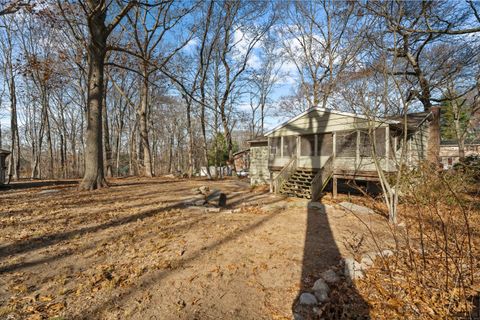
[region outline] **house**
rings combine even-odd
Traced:
[[[10,153],[11,152],[3,149],[0,149],[0,184],[4,184],[6,180],[5,179],[7,169],[6,164],[6,158]]]
[[[459,149],[457,141],[442,141],[440,148],[440,159],[444,169],[448,169],[452,168],[455,164],[459,162]],[[465,156],[469,156],[474,155],[480,156],[480,141],[466,141],[464,148]]]
[[[378,118],[372,119],[362,115],[314,107],[268,131],[263,141],[251,141],[251,184],[262,182],[257,172],[261,171],[265,181],[265,166],[268,173],[272,191],[298,197],[317,198],[331,179],[334,196],[336,195],[338,179],[372,181],[379,181],[375,161],[386,172],[395,172],[399,165],[400,155],[405,152],[406,165],[413,166],[426,157],[430,113],[413,113],[403,117],[383,119]],[[403,141],[405,127],[408,131],[405,149]],[[256,147],[265,152],[254,152]],[[265,165],[264,157],[269,158]]]

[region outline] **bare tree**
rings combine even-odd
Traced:
[[[416,100],[420,102],[424,110],[432,113],[433,117],[429,127],[428,160],[433,163],[438,163],[438,159],[440,144],[440,110],[434,107],[436,103],[441,102],[441,88],[446,87],[446,83],[457,74],[458,70],[471,64],[471,59],[476,55],[464,55],[462,59],[451,60],[451,55],[456,53],[456,50],[446,51],[438,48],[446,48],[442,43],[448,38],[452,42],[457,43],[456,49],[469,46],[467,38],[455,36],[461,34],[480,32],[480,28],[469,28],[464,26],[471,24],[472,13],[477,16],[477,12],[473,3],[469,6],[459,3],[443,1],[434,2],[369,2],[366,7],[369,12],[382,19],[384,24],[382,29],[384,39],[389,41],[380,42],[379,37],[370,39],[374,44],[384,46],[385,51],[390,53],[397,63],[389,65],[390,73],[398,77],[402,77],[411,84],[406,99],[410,101]],[[469,88],[458,95],[462,96],[476,86],[473,82]],[[478,53],[478,45],[472,49]]]
[[[10,149],[11,153],[9,162],[8,173],[8,182],[12,179],[17,180],[20,178],[20,160],[21,156],[20,149],[20,141],[18,125],[17,102],[17,94],[16,79],[18,71],[18,66],[15,66],[14,55],[13,23],[13,18],[9,17],[3,17],[1,27],[3,31],[0,40],[0,45],[3,61],[2,67],[8,89],[10,106],[10,126],[11,134]]]
[[[284,54],[277,46],[279,38],[270,31],[261,41],[259,55],[258,53],[259,66],[252,71],[250,76],[251,80],[252,90],[250,97],[251,117],[251,138],[264,134],[265,124],[265,118],[267,110],[267,105],[270,101],[269,98],[275,86],[283,75],[281,73],[281,69],[284,62]],[[257,120],[257,112],[259,112],[259,116]]]
[[[287,14],[284,21],[283,45],[290,60],[296,67],[302,88],[301,92],[305,93],[309,107],[316,106],[326,107],[328,99],[335,91],[338,78],[347,70],[352,68],[361,48],[364,44],[364,34],[371,22],[364,17],[359,17],[356,13],[354,3],[343,1],[323,1],[309,1],[305,2],[297,1],[288,4],[286,10]]]
[[[113,15],[109,12],[115,7],[113,3],[102,0],[86,0],[79,3],[86,20],[89,34],[88,39],[84,39],[84,44],[87,48],[88,70],[87,111],[87,124],[86,139],[85,162],[85,173],[78,189],[85,190],[90,190],[100,188],[107,185],[104,174],[102,134],[102,119],[103,97],[105,93],[104,84],[104,67],[106,54],[108,49],[107,44],[108,37],[120,22],[137,3],[134,1],[130,1],[120,8],[118,13]],[[71,29],[75,34],[78,39],[83,39],[75,30],[62,4],[58,2],[59,6]],[[109,17],[114,17],[107,24],[107,12]]]

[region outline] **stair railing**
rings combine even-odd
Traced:
[[[273,191],[278,194],[280,191],[280,189],[285,182],[289,180],[289,179],[297,169],[297,160],[296,156],[292,156],[291,160],[284,166],[280,172],[275,178],[273,181]]]
[[[321,193],[326,186],[327,183],[332,176],[334,171],[334,159],[332,154],[327,160],[323,167],[319,169],[311,183],[311,200],[316,202],[319,198]]]

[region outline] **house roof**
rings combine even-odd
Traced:
[[[312,112],[317,111],[325,112],[362,119],[378,121],[392,125],[400,129],[403,129],[403,123],[405,116],[396,116],[385,118],[378,117],[372,118],[365,115],[339,111],[325,108],[317,107],[313,107],[294,117],[278,125],[266,133],[264,134],[267,136],[277,130],[283,127]],[[406,116],[407,126],[408,130],[416,131],[424,122],[431,119],[432,113],[430,112],[416,112],[414,113],[408,113]]]
[[[372,118],[365,115],[352,113],[348,112],[339,111],[331,109],[318,107],[313,107],[308,109],[300,114],[292,118],[287,121],[280,124],[269,131],[265,133],[266,136],[287,125],[308,114],[315,111],[327,112],[329,113],[358,118],[360,119],[371,120],[377,121],[389,124],[399,124],[399,120],[383,118],[376,117],[372,119]]]
[[[234,156],[238,155],[244,153],[245,153],[250,151],[249,147],[248,149],[244,149],[237,152],[232,155]]]
[[[400,127],[398,128],[403,129],[403,122],[406,116],[407,126],[408,130],[414,130],[421,126],[424,122],[428,120],[432,117],[432,113],[430,112],[417,112],[415,113],[411,113],[404,115],[391,117],[391,119],[398,121],[401,128]]]
[[[0,154],[7,154],[7,155],[11,153],[10,151],[4,149],[0,149]]]
[[[258,136],[254,138],[246,141],[249,143],[254,142],[261,142],[268,141],[268,138],[265,136]]]

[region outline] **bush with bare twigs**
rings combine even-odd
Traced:
[[[396,243],[396,254],[388,259],[377,259],[373,267],[368,270],[365,278],[358,283],[359,289],[372,307],[371,316],[377,319],[389,319],[393,318],[412,319],[470,318],[479,313],[478,306],[480,283],[480,261],[479,257],[480,239],[480,192],[478,184],[472,184],[468,171],[449,171],[440,173],[430,167],[426,166],[405,176],[402,191],[403,195],[399,213],[404,225],[391,230]]]

